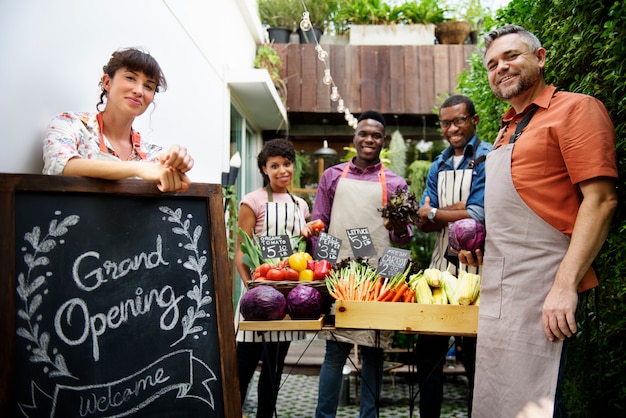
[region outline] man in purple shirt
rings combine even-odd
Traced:
[[[312,220],[319,219],[326,225],[328,233],[342,240],[338,260],[353,256],[345,229],[367,227],[378,255],[370,258],[369,262],[375,267],[379,256],[392,242],[403,244],[411,239],[411,226],[398,219],[391,219],[387,228],[378,209],[384,206],[398,188],[408,188],[405,180],[382,165],[380,155],[384,142],[386,124],[383,115],[374,111],[366,111],[359,118],[353,141],[357,154],[351,161],[333,166],[324,171],[319,184],[312,212]],[[360,418],[376,417],[383,367],[383,349],[391,346],[394,331],[380,331],[378,340],[374,330],[357,331],[337,331],[320,333],[320,337],[327,339],[325,357],[320,372],[318,399],[316,418],[328,418],[336,416],[343,368],[349,353],[355,343],[359,345],[362,362],[361,379]]]

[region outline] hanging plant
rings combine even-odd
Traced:
[[[273,46],[273,44],[260,44],[257,49],[257,54],[254,61],[254,68],[261,68],[267,70],[281,98],[285,101],[287,96],[287,90],[286,83],[281,78],[279,72],[283,65],[282,60]]]

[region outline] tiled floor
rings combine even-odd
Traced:
[[[323,358],[324,348],[324,342],[311,334],[307,340],[293,342],[287,358],[278,398],[276,416],[280,418],[313,418],[317,402],[318,382],[319,377],[316,372]],[[417,385],[411,385],[412,380],[399,375],[393,379],[389,373],[385,373],[381,393],[379,418],[396,417],[419,417],[418,406],[419,395],[414,394],[418,389]],[[442,408],[441,418],[467,418],[467,407],[468,385],[465,376],[447,376],[444,386],[444,397]],[[256,391],[259,374],[256,372],[250,385],[248,394],[243,410],[243,415],[249,418],[256,418],[257,395]],[[337,418],[357,418],[360,410],[354,401],[354,377],[350,378],[350,402],[338,408]],[[411,412],[411,399],[414,399],[414,408]],[[303,365],[307,367],[298,368]]]
[[[313,418],[317,401],[318,376],[296,375],[288,375],[284,374],[278,398],[276,416],[282,418]],[[383,385],[380,402],[381,406],[379,413],[379,418],[398,417],[419,417],[417,401],[416,400],[412,415],[410,409],[410,386],[404,377],[396,377],[394,386],[390,376],[386,375],[383,380]],[[458,377],[448,377],[444,386],[444,400],[442,406],[441,418],[463,418],[467,417],[466,403],[468,390],[466,377],[460,376]],[[243,412],[246,417],[252,418],[256,417],[256,404],[257,398],[256,391],[258,376],[258,371],[253,378]],[[342,418],[354,418],[359,416],[359,407],[353,403],[354,388],[351,386],[351,403],[339,407],[337,417]],[[413,394],[418,389],[413,386]]]

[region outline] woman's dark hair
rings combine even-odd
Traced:
[[[257,161],[258,167],[263,177],[267,177],[263,171],[263,167],[266,165],[268,158],[278,156],[283,157],[294,163],[295,161],[295,150],[291,142],[284,138],[276,138],[266,142],[257,157]]]
[[[167,88],[167,83],[163,73],[157,61],[148,53],[135,48],[119,49],[113,53],[108,63],[103,68],[104,73],[113,78],[118,69],[125,68],[131,71],[142,72],[148,77],[156,81],[157,84],[155,92],[165,91]],[[101,89],[100,100],[96,106],[97,110],[104,102],[104,98],[108,94],[100,82]]]

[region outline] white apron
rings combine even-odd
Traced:
[[[339,261],[348,257],[354,258],[345,229],[367,227],[378,255],[369,259],[372,266],[377,266],[379,256],[390,244],[389,231],[385,228],[382,216],[378,209],[386,204],[387,198],[385,175],[382,166],[379,175],[379,182],[364,181],[346,178],[349,168],[348,164],[338,182],[331,211],[328,233],[343,240],[338,257]],[[376,339],[376,332],[367,330],[341,330],[333,332],[334,336],[338,341],[349,342],[372,347],[378,346]],[[393,331],[379,331],[380,339],[379,343],[381,348],[390,348],[393,338]],[[320,333],[320,337],[326,339],[334,339],[328,332]]]
[[[444,208],[468,199],[471,189],[473,174],[473,168],[469,168],[458,170],[443,170],[438,173],[438,184],[437,188],[438,194],[439,207]],[[448,262],[444,256],[446,252],[449,242],[448,238],[449,230],[449,225],[447,225],[439,231],[433,251],[429,268],[435,268],[443,271],[447,270],[451,273],[456,276],[456,267],[452,264]],[[461,269],[475,273],[479,272],[479,268],[475,268],[464,265],[462,265]]]
[[[543,303],[551,287],[558,267],[569,245],[569,238],[547,223],[528,207],[515,190],[511,176],[511,155],[514,144],[508,144],[491,152],[487,157],[485,206],[487,235],[485,251],[477,341],[476,369],[472,416],[478,418],[500,418],[515,417],[528,401],[538,402],[540,398],[546,397],[554,401],[562,346],[562,341],[550,342],[544,333],[541,320]]]
[[[268,201],[266,205],[265,221],[261,235],[279,235],[286,234],[290,236],[299,236],[301,229],[305,224],[302,212],[295,200],[287,203],[273,202],[271,193],[268,189]],[[270,342],[289,341],[303,339],[307,336],[304,331],[269,331],[265,332],[251,331],[242,331],[238,330],[238,324],[240,320],[244,319],[240,312],[239,302],[238,303],[235,316],[235,323],[236,341],[241,342]],[[243,285],[239,300],[240,301],[247,290]]]

